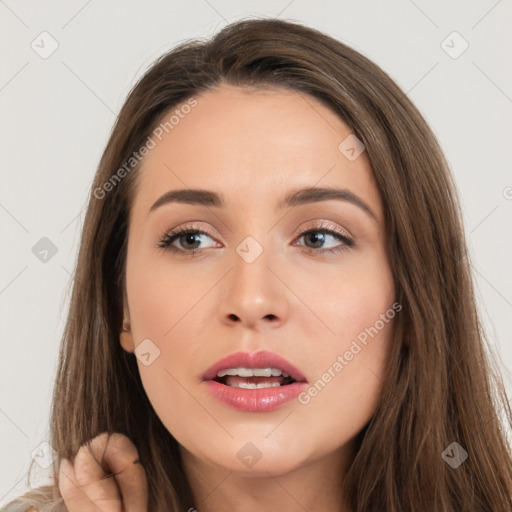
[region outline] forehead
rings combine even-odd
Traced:
[[[214,90],[195,96],[195,106],[181,110],[179,104],[162,117],[161,141],[153,137],[156,144],[145,157],[139,170],[140,176],[133,209],[147,211],[161,194],[173,189],[198,188],[221,191],[228,205],[246,207],[252,201],[262,206],[261,198],[265,197],[265,203],[279,202],[287,191],[300,187],[329,186],[348,188],[371,204],[378,216],[382,216],[382,204],[365,151],[355,161],[350,161],[339,149],[340,143],[353,133],[337,115],[319,101],[305,93],[283,88],[259,90],[223,85]]]

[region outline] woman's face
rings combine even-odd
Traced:
[[[253,91],[225,85],[195,97],[197,103],[185,102],[165,129],[160,129],[143,161],[130,217],[127,263],[125,313],[131,324],[131,333],[120,338],[126,351],[135,351],[144,388],[159,418],[181,445],[184,459],[243,473],[279,475],[325,459],[338,460],[349,451],[353,438],[372,417],[381,393],[392,336],[395,290],[388,256],[383,207],[366,153],[347,127],[333,112],[309,95],[283,89]],[[264,350],[270,358],[219,360],[236,353],[251,356]],[[345,195],[308,192],[296,195],[301,189],[344,189]],[[238,368],[257,368],[252,378]],[[174,199],[165,195],[179,190],[187,193]],[[237,375],[217,377],[219,368]],[[280,370],[297,379],[289,385]],[[189,234],[171,238],[179,229],[189,230]],[[199,188],[205,195],[191,193]]]

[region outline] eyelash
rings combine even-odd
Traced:
[[[189,234],[199,234],[211,237],[211,235],[205,231],[192,226],[185,226],[185,227],[165,233],[160,239],[156,246],[166,251],[185,256],[193,256],[203,249],[184,250],[176,248],[172,244],[175,240],[182,236]],[[325,253],[336,254],[348,250],[354,246],[354,241],[337,230],[327,225],[323,224],[312,228],[308,229],[299,233],[297,238],[301,238],[305,235],[312,233],[324,233],[332,235],[343,243],[335,248],[322,249],[306,248],[307,252],[318,254],[327,254]]]

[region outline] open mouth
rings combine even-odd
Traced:
[[[214,381],[227,386],[245,389],[259,389],[284,386],[292,384],[296,381],[287,373],[277,368],[232,368],[219,371]]]
[[[270,351],[260,351],[256,352],[237,352],[220,359],[202,374],[201,378],[205,387],[211,395],[224,405],[237,411],[258,413],[274,411],[295,399],[299,393],[307,387],[307,380],[300,370],[282,356]]]

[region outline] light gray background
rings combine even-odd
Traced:
[[[68,305],[70,281],[90,183],[115,118],[131,86],[157,56],[186,38],[211,36],[229,22],[252,14],[297,20],[324,31],[362,52],[389,73],[411,98],[433,128],[450,163],[461,196],[469,246],[473,259],[478,298],[483,320],[505,368],[512,368],[511,324],[512,306],[512,241],[510,225],[512,217],[512,79],[511,0],[453,1],[400,0],[386,1],[305,1],[297,0],[238,2],[233,0],[153,1],[148,2],[83,0],[36,3],[11,0],[0,1],[2,58],[0,70],[1,144],[0,226],[2,239],[0,285],[0,384],[0,504],[23,492],[32,450],[48,438],[48,419],[58,348]],[[455,30],[469,43],[469,48],[455,60],[440,45]],[[44,264],[32,253],[32,248],[42,237],[49,237],[59,251]],[[31,47],[32,41],[49,49],[49,39],[42,43],[39,33],[47,30],[60,46],[48,59],[42,59]],[[452,53],[462,49],[461,42],[452,36],[447,41]],[[510,376],[506,369],[507,388],[511,391]]]

